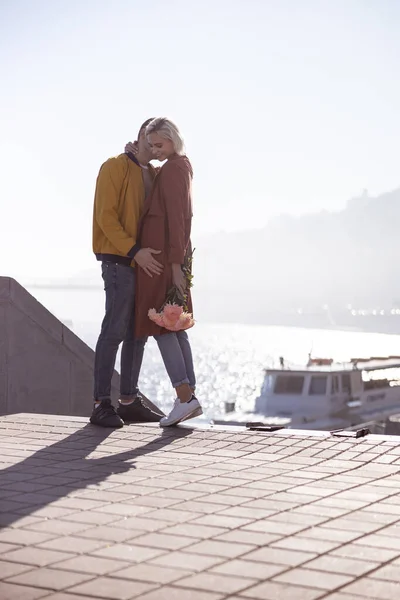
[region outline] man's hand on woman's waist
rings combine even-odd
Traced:
[[[159,254],[161,251],[150,248],[142,248],[135,254],[134,259],[136,263],[140,266],[149,277],[152,277],[154,273],[154,275],[160,275],[163,270],[163,265],[156,260],[153,256],[153,254]]]

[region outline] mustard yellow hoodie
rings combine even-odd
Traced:
[[[134,266],[133,258],[140,247],[136,244],[137,229],[142,210],[145,197],[145,190],[141,168],[133,155],[122,154],[116,157],[108,159],[101,167],[97,178],[94,202],[93,221],[93,250],[98,260],[110,260],[124,264]]]

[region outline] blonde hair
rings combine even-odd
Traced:
[[[169,119],[164,117],[160,117],[152,120],[146,128],[146,136],[152,133],[158,133],[162,137],[171,141],[172,141],[175,151],[179,155],[183,155],[185,150],[183,137],[175,123]]]

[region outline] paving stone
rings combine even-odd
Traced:
[[[105,490],[99,491],[89,491],[87,490],[80,493],[75,497],[91,500],[99,501],[105,504],[109,503],[120,502],[124,502],[127,498],[126,494],[114,491],[109,491]]]
[[[90,556],[78,556],[61,561],[54,565],[54,568],[81,573],[86,573],[96,575],[105,575],[121,569],[121,561],[98,557]]]
[[[201,539],[205,539],[218,536],[225,534],[228,530],[225,528],[219,527],[215,527],[200,525],[195,525],[191,523],[186,523],[173,526],[163,529],[162,533],[168,535],[168,534],[185,536],[193,538]]]
[[[80,537],[68,536],[65,536],[56,538],[40,544],[36,547],[48,550],[55,550],[67,552],[67,553],[80,554],[88,553],[103,547],[107,544],[106,540],[102,541],[97,540],[85,539]]]
[[[268,497],[255,499],[249,501],[242,505],[248,508],[253,508],[270,512],[270,514],[285,511],[299,507],[299,503],[295,502],[285,502],[277,500],[272,500],[269,495]]]
[[[310,552],[312,551],[321,554],[329,551],[339,546],[341,543],[321,540],[313,540],[309,538],[298,536],[289,536],[280,540],[270,544],[271,548],[283,549]]]
[[[12,503],[15,505],[21,502],[21,508],[23,504],[35,505],[39,505],[51,503],[54,499],[54,496],[48,494],[40,493],[26,493],[12,497]]]
[[[79,537],[83,538],[99,540],[110,542],[123,542],[128,539],[131,539],[135,537],[135,535],[139,536],[144,533],[141,531],[136,531],[128,527],[124,528],[120,528],[108,526],[100,526],[91,528],[79,533]]]
[[[96,525],[107,524],[113,522],[119,518],[114,515],[109,515],[94,511],[81,511],[77,513],[68,514],[60,519],[63,521],[86,524],[90,526],[91,525]]]
[[[92,578],[91,576],[79,573],[63,571],[49,568],[40,568],[9,578],[7,582],[16,584],[49,589],[50,590],[62,590]]]
[[[5,553],[1,555],[2,560],[36,566],[41,567],[47,566],[47,565],[61,561],[69,557],[68,553],[34,547],[25,547],[20,549]],[[0,573],[2,576],[2,572],[0,568]]]
[[[107,505],[102,506],[97,508],[97,511],[106,513],[107,514],[115,515],[115,519],[116,521],[118,516],[132,516],[146,513],[150,513],[153,509],[152,507],[138,506],[126,502],[124,503],[114,503]]]
[[[395,550],[391,550],[384,548],[379,548],[372,546],[368,546],[356,543],[358,544],[346,544],[337,548],[331,552],[332,555],[336,555],[368,561],[377,561],[384,563],[400,555],[400,553]]]
[[[279,549],[271,547],[264,547],[266,548],[261,548],[247,554],[243,558],[250,561],[263,562],[274,564],[291,566],[294,567],[302,564],[316,557],[317,555],[311,552],[303,552],[291,550]],[[312,546],[310,548],[311,551]]]
[[[328,528],[320,526],[321,527],[315,527],[302,531],[299,535],[304,538],[311,539],[335,542],[342,543],[349,542],[354,540],[362,535],[360,532],[348,531],[337,529]]]
[[[46,596],[48,596],[48,590],[35,588],[34,587],[17,585],[5,582],[0,582],[0,596],[1,600],[37,600]]]
[[[60,520],[50,519],[52,520],[45,520],[33,525],[31,525],[25,528],[26,531],[30,531],[43,533],[47,533],[57,535],[71,535],[83,531],[91,526],[90,524],[76,523]]]
[[[185,552],[181,552],[170,552],[163,555],[150,561],[151,564],[170,567],[184,570],[188,570],[196,572],[202,571],[210,568],[225,561],[226,559],[220,556],[215,556],[192,554]]]
[[[134,538],[134,545],[144,546],[169,550],[178,550],[185,547],[193,545],[193,538],[174,535],[163,533],[151,533]]]
[[[313,504],[298,507],[292,511],[297,514],[302,514],[316,516],[321,516],[327,519],[332,519],[348,514],[353,509],[349,508],[340,508],[328,506],[322,506],[317,503],[311,503]]]
[[[172,583],[173,582],[186,577],[190,574],[190,571],[159,566],[142,563],[116,571],[111,575],[116,578],[129,579],[136,581],[142,581],[151,583],[164,584]]]
[[[146,514],[130,517],[124,517],[123,519],[113,522],[112,525],[113,528],[120,528],[126,530],[132,529],[135,530],[140,530],[143,532],[147,531],[148,532],[158,531],[174,525],[169,521],[165,521],[157,519],[151,519],[147,517],[148,513],[144,513]]]
[[[159,496],[163,498],[180,501],[186,501],[200,498],[200,497],[204,496],[203,492],[190,491],[185,489],[180,488],[178,489],[172,489],[162,490],[159,492],[151,493],[151,497]]]
[[[386,536],[377,534],[371,534],[354,541],[355,544],[359,543],[363,545],[389,549],[395,550],[400,552],[400,538],[390,536]]]
[[[215,541],[233,542],[246,544],[254,547],[261,546],[265,546],[272,543],[280,537],[273,534],[260,532],[250,531],[243,529],[238,529],[229,531],[213,537]]]
[[[33,545],[41,543],[46,541],[55,537],[55,535],[44,533],[40,533],[26,530],[14,529],[5,529],[0,532],[0,542],[4,542],[12,544],[21,545]]]
[[[325,523],[329,522],[325,516],[313,516],[308,514],[298,513],[296,508],[293,510],[284,512],[279,514],[275,514],[273,517],[274,522],[290,523],[298,525],[302,525],[305,529],[306,528],[318,525],[322,523],[325,527]]]
[[[150,512],[147,512],[146,518],[154,519],[159,520],[168,521],[172,523],[180,523],[196,519],[197,517],[201,517],[201,513],[191,512],[182,510],[164,509],[160,509],[156,511],[151,510],[150,508]]]
[[[70,497],[65,497],[52,502],[52,507],[59,507],[68,509],[79,510],[98,510],[104,506],[104,502],[86,499]]]
[[[213,540],[205,540],[185,548],[186,552],[189,553],[201,554],[213,556],[218,556],[232,558],[245,554],[254,549],[254,546],[246,544],[234,543],[230,543]]]
[[[41,522],[43,519],[33,516],[24,516],[16,514],[10,513],[0,513],[0,527],[4,526],[5,528],[9,525],[14,528],[21,528]]]
[[[167,498],[159,496],[152,495],[148,495],[144,497],[139,497],[129,500],[129,504],[149,507],[154,508],[166,508],[170,506],[176,505],[180,501],[175,498]]]
[[[70,592],[77,594],[81,594],[84,596],[90,596],[96,598],[103,598],[111,600],[130,600],[133,598],[142,597],[145,592],[152,590],[155,586],[151,584],[142,582],[136,582],[133,586],[132,581],[120,580],[104,577],[99,577],[91,581],[86,582],[71,588]]]
[[[273,582],[266,582],[257,585],[245,591],[241,592],[241,597],[263,600],[316,600],[323,597],[324,593],[321,593],[321,590],[314,589],[307,587],[280,584]]]
[[[338,592],[334,593],[328,595],[323,597],[324,599],[325,600],[360,600],[360,596],[351,595]]]
[[[227,594],[237,593],[257,582],[256,580],[244,577],[238,577],[231,575],[226,575],[209,572],[192,575],[188,577],[180,580],[175,583],[176,586],[181,587]]]
[[[61,592],[57,592],[53,594],[53,593],[48,596],[46,596],[46,600],[88,600],[88,596],[85,596],[67,593]]]
[[[17,575],[27,571],[32,570],[32,565],[24,564],[19,564],[11,562],[7,562],[0,559],[0,580],[4,580],[15,575]]]
[[[294,534],[308,528],[308,526],[305,522],[303,525],[287,524],[273,520],[273,518],[269,519],[264,519],[252,522],[243,526],[243,529],[250,531],[273,534],[278,537],[282,537]]]
[[[250,507],[247,505],[238,506],[227,508],[218,512],[218,516],[239,517],[247,518],[251,520],[262,519],[269,517],[273,512],[273,511],[260,508]]]
[[[347,517],[342,517],[338,519],[331,520],[331,521],[324,524],[324,528],[333,529],[339,529],[347,531],[352,531],[362,533],[369,533],[381,528],[383,524],[376,522],[372,522],[365,520],[358,520],[354,519],[352,514]]]
[[[391,565],[387,565],[373,572],[370,576],[375,579],[380,579],[395,582],[400,582],[400,565],[393,564]]]
[[[244,486],[232,488],[221,492],[221,493],[210,494],[205,496],[198,497],[198,502],[208,501],[208,502],[230,506],[234,506],[239,505],[248,500],[265,496],[269,491],[257,489],[252,489],[247,485]]]
[[[375,600],[392,600],[398,597],[400,593],[400,582],[382,581],[369,578],[363,578],[343,588],[343,592],[347,594],[352,594],[364,597],[365,598],[372,598]]]
[[[399,537],[400,535],[400,523],[395,524],[380,530],[378,533],[380,534],[378,535],[388,536]],[[380,524],[375,524],[381,527],[383,526]]]
[[[65,508],[54,506],[48,505],[42,508],[37,509],[31,513],[34,517],[35,516],[39,517],[43,519],[48,519],[59,518],[75,513],[74,509],[69,508]]]
[[[209,515],[203,516],[193,520],[192,524],[198,525],[215,526],[219,526],[228,529],[235,529],[246,525],[251,523],[254,519],[225,516],[220,516],[218,513],[213,515]]]
[[[287,569],[287,566],[282,566],[250,561],[246,560],[234,559],[212,568],[210,572],[239,577],[248,577],[254,579],[264,580],[269,579]]]
[[[16,549],[22,547],[15,544],[11,544],[0,542],[0,555],[6,553],[4,552],[9,552]]]
[[[221,600],[227,597],[224,595],[202,591],[193,590],[181,588],[181,589],[166,586],[162,588],[141,596],[141,600]]]
[[[346,584],[353,580],[354,577],[351,576],[334,573],[316,571],[306,568],[296,568],[275,577],[273,581],[282,583],[306,586],[324,590],[329,590],[331,591]]]
[[[117,559],[128,562],[141,562],[149,560],[163,554],[165,551],[159,549],[142,546],[137,546],[133,544],[114,544],[110,546],[93,552],[93,555],[96,556]]]
[[[360,576],[379,567],[379,563],[337,556],[331,554],[327,554],[307,563],[307,568],[319,570],[326,572],[338,573],[350,575]]]
[[[367,513],[385,513],[390,515],[394,515],[398,518],[400,518],[400,505],[390,503],[380,502],[378,507],[377,503],[364,507],[364,511]]]

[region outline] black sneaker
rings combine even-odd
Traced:
[[[119,403],[117,410],[117,414],[123,421],[132,423],[139,422],[159,422],[165,415],[163,412],[150,402],[146,406],[146,401],[141,397],[137,397],[132,403],[128,404]]]
[[[105,427],[115,428],[119,428],[123,427],[124,423],[122,419],[118,415],[110,400],[103,400],[97,408],[93,408],[92,414],[90,418],[90,423],[100,426]]]

